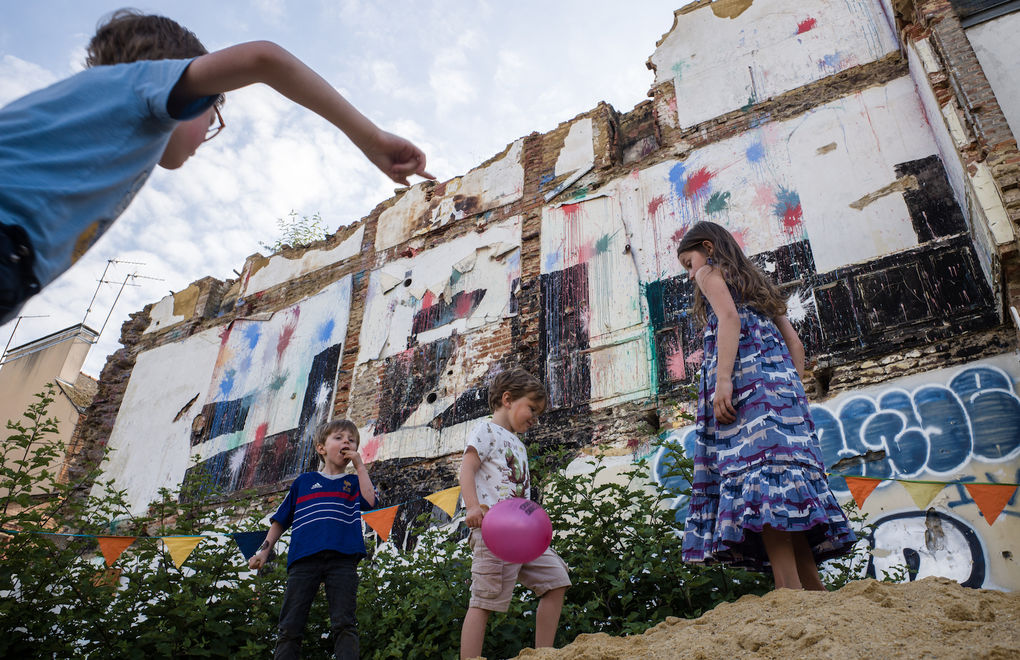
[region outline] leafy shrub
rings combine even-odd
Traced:
[[[0,653],[1,657],[118,658],[208,657],[213,658],[266,658],[273,650],[286,577],[285,554],[258,573],[251,572],[228,534],[264,528],[262,510],[252,511],[244,495],[230,504],[212,503],[206,483],[190,482],[183,493],[163,490],[146,515],[129,518],[125,492],[108,482],[87,496],[81,488],[98,477],[98,468],[78,483],[59,484],[52,466],[64,456],[61,443],[46,440],[58,429],[45,410],[54,397],[52,387],[25,413],[24,421],[7,423],[9,434],[0,451],[0,527],[10,530],[141,536],[107,572],[94,538],[23,533],[0,536]],[[568,476],[560,469],[570,457],[564,453],[531,457],[533,480],[555,528],[554,547],[569,565],[573,586],[568,590],[556,642],[562,646],[583,633],[637,634],[671,616],[694,617],[724,601],[771,589],[771,577],[721,566],[705,567],[682,564],[676,515],[667,502],[677,495],[647,480],[648,466],[642,461],[630,467],[620,479],[604,480],[605,463],[595,458],[588,473]],[[397,551],[392,544],[369,545],[370,558],[361,563],[357,610],[364,658],[453,658],[458,656],[460,632],[469,597],[470,561],[463,525],[439,512],[418,517],[414,547]],[[488,657],[508,657],[533,644],[536,597],[519,588],[507,614],[491,615],[484,646]],[[304,645],[306,657],[330,657],[328,610],[321,589],[309,616]],[[206,534],[180,570],[154,536]],[[860,576],[860,558],[831,569],[831,586]],[[692,464],[675,445],[668,445],[673,471],[689,480]]]

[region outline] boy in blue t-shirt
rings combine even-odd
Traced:
[[[259,569],[264,565],[273,546],[287,528],[292,529],[288,555],[288,578],[280,616],[276,658],[297,658],[311,605],[320,584],[324,583],[329,607],[336,659],[359,658],[359,646],[356,613],[356,600],[358,583],[357,564],[366,553],[362,531],[360,511],[376,508],[377,500],[373,485],[358,451],[360,439],[357,427],[350,420],[333,420],[320,426],[315,435],[315,450],[323,457],[324,467],[321,472],[306,472],[296,478],[283,502],[271,518],[271,525],[265,541],[249,562],[250,569]],[[358,475],[343,474],[348,462],[355,466]]]
[[[398,183],[408,186],[408,175],[434,178],[425,171],[425,155],[409,141],[379,129],[321,77],[283,48],[266,41],[243,43],[209,54],[195,35],[169,18],[120,9],[101,25],[87,48],[86,70],[14,101],[0,111],[0,324],[14,318],[26,300],[67,270],[122,214],[156,165],[176,170],[206,141],[225,126],[219,109],[223,93],[260,82],[325,118],[346,134],[381,171]]]

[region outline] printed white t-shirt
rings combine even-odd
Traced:
[[[514,497],[528,498],[530,493],[530,478],[527,453],[525,446],[515,434],[490,420],[479,422],[471,432],[466,442],[466,447],[475,447],[481,462],[475,480],[476,490],[479,503],[490,507],[502,500]]]

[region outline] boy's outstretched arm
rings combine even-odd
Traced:
[[[288,98],[325,118],[345,133],[383,173],[396,182],[408,185],[407,177],[414,174],[430,179],[435,178],[426,171],[426,159],[424,153],[409,141],[380,129],[345,99],[324,79],[286,50],[272,42],[257,41],[240,44],[198,57],[188,67],[171,94],[170,107],[171,114],[198,98],[228,92],[255,83],[265,83]]]

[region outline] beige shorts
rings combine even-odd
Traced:
[[[470,607],[505,613],[511,601],[515,584],[519,582],[540,597],[552,589],[571,586],[567,565],[551,547],[531,563],[523,564],[513,564],[505,562],[492,554],[483,541],[480,529],[471,530],[468,543],[472,551],[472,575]]]

